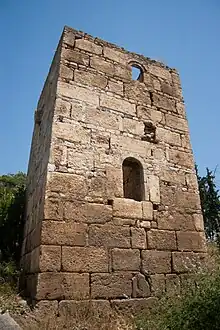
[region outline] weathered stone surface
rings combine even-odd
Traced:
[[[125,97],[133,100],[139,103],[148,104],[146,105],[151,105],[151,101],[149,92],[148,92],[144,83],[141,83],[137,81],[133,81],[130,83],[124,84],[124,89]]]
[[[184,152],[177,150],[171,150],[170,148],[169,153],[169,161],[172,163],[182,166],[189,167],[187,168],[192,168],[192,166],[194,163],[194,161],[192,153]]]
[[[141,252],[142,260],[142,266],[144,271],[151,274],[158,273],[170,273],[171,271],[171,252],[159,251],[148,251],[144,250]]]
[[[183,251],[189,251],[202,252],[206,252],[206,243],[205,236],[203,232],[177,232],[177,238],[178,250]]]
[[[160,203],[160,192],[159,177],[155,175],[150,175],[148,176],[147,177],[147,188],[149,192],[150,201],[153,203],[158,204]]]
[[[135,201],[131,199],[119,198],[115,198],[113,204],[113,216],[123,218],[127,218],[142,219],[142,203],[140,202]]]
[[[149,67],[149,69],[150,73],[157,77],[164,79],[168,81],[172,81],[172,78],[170,72],[165,68],[161,66],[152,64]]]
[[[36,299],[39,300],[46,299],[50,300],[59,299],[85,299],[89,298],[89,274],[81,274],[50,272],[46,272],[44,273],[40,273],[38,276],[37,292]]]
[[[104,57],[105,57],[115,62],[117,62],[123,65],[127,65],[126,64],[128,60],[128,55],[115,49],[108,47],[104,47],[103,53],[104,51]]]
[[[81,224],[72,222],[56,221],[51,221],[47,220],[42,222],[41,242],[42,244],[59,245],[82,246],[86,245],[86,241],[87,225],[85,224]]]
[[[177,129],[181,131],[188,132],[188,125],[186,119],[183,119],[176,116],[170,114],[166,114],[165,116],[166,120],[166,125],[172,128]]]
[[[122,99],[116,98],[107,94],[101,94],[100,101],[100,106],[103,107],[115,110],[116,111],[121,112],[126,114],[135,115],[135,105],[127,101]]]
[[[104,73],[105,73],[110,76],[113,76],[115,71],[115,66],[111,63],[99,57],[95,57],[95,56],[91,58],[90,65],[93,68]]]
[[[153,105],[157,107],[158,108],[160,108],[174,112],[175,112],[175,101],[164,95],[161,95],[153,93]]]
[[[106,80],[105,76],[96,74],[91,72],[79,70],[75,70],[74,73],[74,80],[79,83],[81,84],[94,86],[97,87],[104,89],[105,88],[107,84],[107,78]]]
[[[177,250],[176,235],[174,231],[164,230],[151,229],[151,230],[147,232],[147,237],[148,247],[149,249],[164,250]]]
[[[64,246],[62,249],[62,267],[63,271],[72,272],[108,272],[108,254],[107,250],[103,248],[89,247],[71,247]]]
[[[56,246],[48,245],[50,246],[45,245],[41,245],[39,249],[40,250],[39,261],[39,269],[41,272],[56,271],[60,271],[61,269],[61,246]]]
[[[99,94],[95,91],[93,91],[85,87],[82,87],[75,84],[71,84],[64,82],[58,82],[58,85],[57,90],[58,94],[68,98],[70,99],[74,99],[83,101],[89,104],[98,106],[99,104]]]
[[[81,127],[83,126],[78,123],[56,122],[55,124],[54,122],[54,134],[56,134],[57,138],[58,138],[72,142],[81,143],[85,144],[89,143],[90,139],[90,132],[87,128]]]
[[[146,233],[144,228],[131,228],[131,245],[132,249],[145,249],[147,248]]]
[[[187,214],[186,212],[182,212],[173,210],[171,211],[162,211],[157,214],[158,229],[173,230],[181,230],[185,231],[189,230],[192,231],[196,229],[194,221],[192,214]]]
[[[98,317],[101,315],[105,315],[105,316],[111,312],[110,302],[107,300],[89,300],[91,301],[85,300],[80,301],[72,300],[63,300],[59,302],[59,315],[61,318],[82,319],[88,314],[94,317]]]
[[[97,298],[101,299],[102,298],[106,299],[113,298],[124,298],[131,297],[132,293],[132,285],[131,278],[132,280],[132,275],[127,272],[122,273],[118,273],[114,272],[116,273],[106,274],[105,273],[99,274],[92,274],[91,277],[91,297],[97,299]]]
[[[117,248],[112,250],[112,265],[113,271],[136,271],[140,270],[140,251],[136,249],[119,249]]]
[[[70,68],[64,65],[61,65],[60,68],[60,77],[65,79],[72,80],[73,78],[73,70]]]
[[[165,279],[166,283],[166,292],[170,295],[178,295],[180,292],[180,277],[175,274],[167,274]]]
[[[75,47],[81,49],[85,51],[99,55],[103,54],[102,53],[102,47],[96,44],[95,43],[88,40],[82,39],[77,39],[75,42]]]
[[[142,202],[143,214],[143,219],[148,220],[153,220],[153,206],[152,202],[144,201]],[[151,182],[148,186],[149,190],[150,188],[150,186]]]
[[[141,298],[133,299],[124,299],[112,300],[111,302],[113,307],[118,311],[122,313],[130,316],[131,315],[139,315],[148,309],[154,307],[157,301],[157,299],[153,297],[148,297],[150,298],[145,298],[139,299]]]
[[[205,253],[184,252],[172,252],[172,260],[173,268],[174,272],[180,273],[198,271],[204,266],[204,262],[207,257],[207,254]]]
[[[119,81],[117,81],[109,80],[108,83],[108,89],[109,91],[117,94],[122,96],[124,94],[123,89],[123,83]]]
[[[162,128],[163,127],[158,127],[156,131],[156,136],[159,142],[167,143],[171,145],[172,146],[181,146],[181,139],[180,134],[173,132],[168,129]]]
[[[147,277],[146,277],[142,274],[138,273],[132,278],[133,290],[132,297],[136,298],[139,297],[149,297],[151,294],[150,285],[148,281]]]
[[[155,274],[150,276],[151,282],[152,294],[158,297],[161,297],[165,292],[165,276],[162,274]]]
[[[151,121],[155,124],[159,123],[164,125],[165,121],[163,112],[150,108],[152,107],[141,106],[143,105],[138,105],[137,108],[137,117],[145,121]]]
[[[78,51],[70,49],[65,49],[63,50],[62,51],[62,58],[68,61],[78,63],[76,64],[88,65],[89,63],[89,56],[86,54],[81,53]]]
[[[204,231],[204,223],[202,214],[193,214],[193,218],[195,226],[195,229],[198,231]]]
[[[52,173],[48,176],[48,184],[47,189],[53,192],[62,193],[62,197],[64,197],[71,200],[73,199],[77,200],[85,198],[87,191],[86,181],[85,177],[79,175],[62,173],[54,173],[56,172]]]
[[[99,226],[97,225],[91,225],[89,228],[89,245],[96,246],[112,247],[129,248],[130,246],[130,228],[127,226],[118,227],[120,226],[103,225]]]

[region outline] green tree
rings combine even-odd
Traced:
[[[23,172],[19,172],[16,174],[12,174],[4,175],[0,176],[0,261],[4,262],[13,261],[18,265],[19,263],[21,248],[23,233],[24,220],[25,198],[25,194],[26,176]]]
[[[207,168],[206,170],[206,174],[204,177],[200,177],[198,173],[198,168],[196,167],[199,189],[200,194],[201,204],[204,220],[204,225],[207,238],[212,241],[219,240],[220,228],[220,203],[219,192],[216,187],[215,180],[215,172],[211,171]]]

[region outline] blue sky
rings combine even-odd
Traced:
[[[180,72],[190,128],[192,142],[195,158],[202,174],[207,166],[213,170],[220,162],[220,128],[220,105],[219,101],[220,77],[220,0],[150,0],[64,0],[0,0],[0,33],[1,41],[0,64],[0,99],[1,103],[0,132],[0,174],[20,171],[26,171],[28,162],[33,125],[33,114],[56,47],[64,26],[67,25],[122,46],[127,49],[164,62],[171,67],[176,67]]]

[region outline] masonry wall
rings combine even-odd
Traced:
[[[122,309],[133,306],[137,309],[147,305],[163,291],[178,291],[188,271],[192,268],[200,265],[205,256],[206,248],[198,190],[193,158],[178,72],[161,64],[70,28],[65,28],[61,41],[61,51],[58,65],[59,73],[52,78],[53,91],[46,99],[50,111],[42,115],[42,124],[46,131],[39,140],[36,126],[33,140],[29,174],[30,185],[42,190],[37,194],[28,188],[28,201],[33,198],[41,211],[32,228],[36,228],[36,222],[41,224],[36,249],[25,255],[31,258],[25,265],[35,264],[25,270],[27,281],[32,283],[29,292],[34,300],[41,301],[49,300],[54,307],[64,314],[76,305],[78,301],[90,301]],[[123,184],[123,163],[126,158],[135,160],[140,164],[143,174],[143,192],[141,201],[124,197]],[[132,80],[131,69],[132,65],[139,67],[143,73],[140,80]],[[27,224],[34,208],[29,201]],[[37,163],[41,167],[34,179],[32,173],[36,173]],[[26,236],[31,235],[26,228]],[[42,147],[45,153],[41,153]]]

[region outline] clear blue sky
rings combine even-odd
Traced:
[[[190,128],[192,143],[196,161],[202,174],[206,166],[212,169],[220,163],[220,92],[220,0],[135,0],[35,0],[0,0],[0,33],[1,41],[0,64],[0,99],[1,103],[0,132],[0,174],[20,171],[26,171],[28,161],[33,125],[33,114],[56,47],[64,25],[70,26],[119,45],[127,49],[164,62],[171,67],[175,67],[180,71]]]

